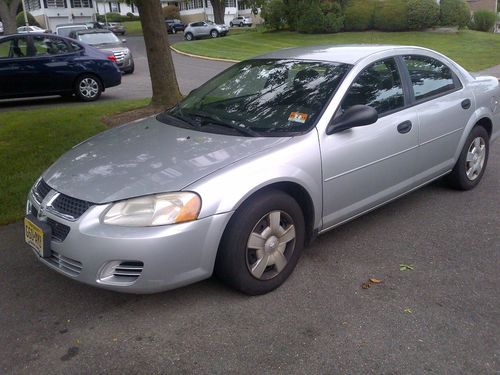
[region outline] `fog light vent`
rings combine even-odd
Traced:
[[[134,282],[138,279],[142,272],[145,263],[138,261],[113,261],[106,264],[102,269],[99,279],[101,283],[118,285],[116,284],[130,284]]]

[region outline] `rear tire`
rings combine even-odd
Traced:
[[[270,292],[284,283],[296,266],[304,245],[305,231],[304,217],[301,209],[297,202],[290,196],[280,191],[269,191],[258,195],[250,201],[245,202],[236,212],[231,219],[225,231],[220,244],[215,266],[215,274],[226,283],[237,290],[250,295],[258,295]]]
[[[84,74],[78,78],[75,84],[75,94],[78,99],[82,101],[88,102],[97,100],[101,96],[102,90],[102,85],[100,81],[96,76],[89,74]]]
[[[192,41],[194,39],[193,34],[188,32],[188,33],[185,34],[185,39],[188,41]]]
[[[234,26],[233,22],[230,22],[230,27],[233,27]]]
[[[487,165],[489,153],[489,136],[487,131],[481,126],[475,126],[470,133],[466,140],[458,160],[451,173],[446,178],[449,185],[453,188],[459,190],[469,190],[477,186],[482,178]]]

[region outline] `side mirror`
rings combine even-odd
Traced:
[[[355,105],[348,108],[341,116],[337,118],[332,120],[327,127],[326,132],[328,135],[342,131],[350,128],[364,126],[369,125],[375,123],[378,119],[378,115],[377,111],[373,108],[369,106],[365,105]]]

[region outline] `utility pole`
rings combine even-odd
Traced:
[[[24,16],[25,24],[27,28],[27,29],[28,34],[30,30],[29,29],[29,23],[26,10],[25,4],[24,0],[21,0],[23,11]]]

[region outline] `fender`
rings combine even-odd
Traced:
[[[297,137],[277,147],[258,154],[226,167],[188,186],[184,190],[194,191],[199,194],[202,200],[202,206],[199,218],[229,212],[233,212],[251,195],[266,187],[279,182],[290,182],[301,186],[309,195],[314,206],[314,228],[319,228],[321,224],[322,206],[322,177],[320,152],[316,129]],[[303,150],[309,150],[305,156]],[[203,200],[210,195],[211,199]],[[219,199],[212,199],[215,195]]]

